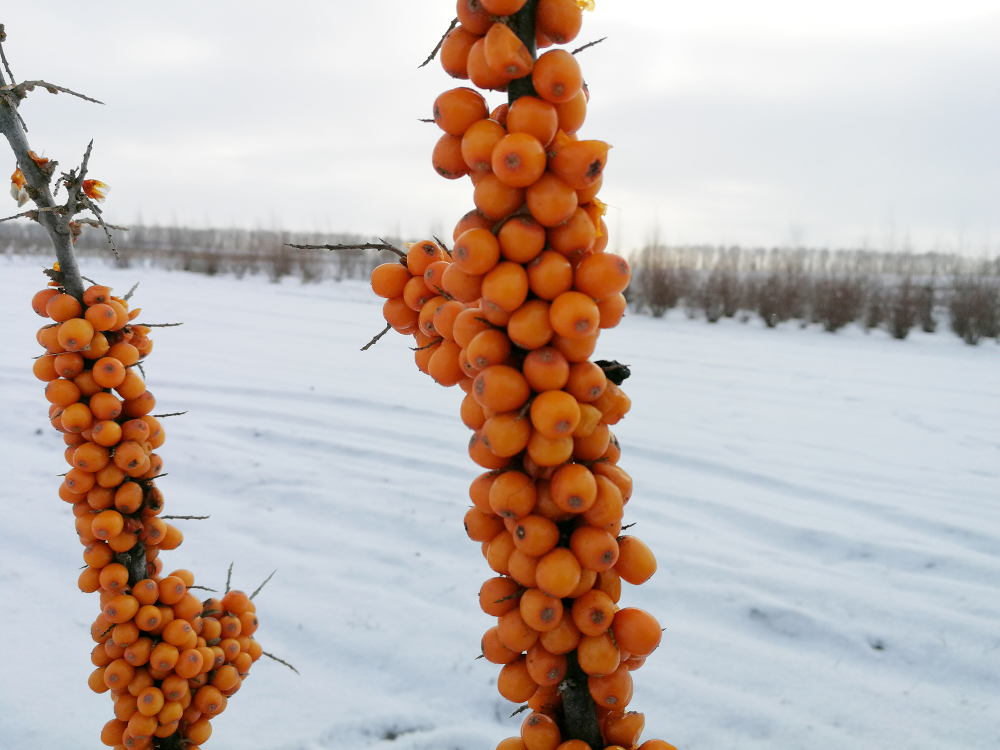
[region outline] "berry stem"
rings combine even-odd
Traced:
[[[538,0],[527,0],[524,6],[516,13],[509,17],[509,27],[526,46],[533,60],[537,58],[536,41],[536,27],[535,18],[538,4]],[[508,87],[508,104],[512,105],[520,96],[532,96],[536,95],[530,72],[527,76],[511,81]]]

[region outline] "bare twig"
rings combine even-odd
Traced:
[[[104,103],[100,101],[63,87],[40,80],[35,80],[31,81],[24,81],[19,84],[11,84],[3,87],[4,90],[13,92],[19,99],[24,98],[29,91],[33,91],[36,86],[40,86],[46,89],[50,93],[54,94],[61,92],[75,96],[90,102],[103,105]]]
[[[32,209],[15,215],[0,219],[0,223],[24,217],[30,218],[37,221],[38,219],[38,214],[42,212],[49,212],[59,214],[63,213],[63,206],[55,206],[50,208],[36,209]]]
[[[163,515],[158,517],[162,519],[171,520],[206,520],[210,518],[210,515],[201,516],[179,515]]]
[[[250,596],[249,599],[252,600],[264,587],[271,579],[276,572],[276,568],[258,587]]]
[[[361,351],[365,351],[375,344],[375,343],[391,329],[391,325],[387,324],[385,328],[378,334],[367,344],[361,348]]]
[[[392,252],[405,259],[406,254],[387,242],[380,240],[380,243],[340,244],[312,245],[305,245],[286,243],[288,246],[299,249],[317,249],[340,250],[364,250],[368,249],[381,250],[387,250]]]
[[[93,226],[98,226],[103,229],[110,246],[113,254],[116,260],[120,260],[120,256],[110,231],[110,226],[105,222],[101,211],[89,197],[84,194],[83,201],[87,207],[93,212],[96,218],[96,222],[90,219],[78,219],[77,224],[87,224]],[[125,230],[125,227],[114,226],[115,229],[121,230]]]
[[[133,323],[130,325],[140,325],[151,328],[158,327],[175,327],[183,325],[183,322],[179,323],[161,324],[149,324],[139,322],[141,323]]]
[[[427,123],[435,123],[435,120],[430,118],[418,118],[419,123],[420,122]]]
[[[436,236],[433,236],[433,238],[442,248],[446,252],[449,257],[452,257],[452,252],[443,241]]]
[[[513,718],[515,716],[531,708],[528,704],[524,704],[517,709],[511,714],[509,718]]]
[[[231,578],[234,562],[231,562],[228,570],[225,588],[225,593],[228,593],[230,590]]]
[[[217,590],[208,587],[197,585],[193,585],[186,588],[190,589],[194,589],[205,590],[213,593],[217,593]]]
[[[173,413],[156,414],[151,416],[158,419],[167,417],[183,415],[189,412],[184,411]]]
[[[15,80],[6,57],[3,51],[2,42],[6,40],[6,35],[3,24],[0,24],[0,60],[1,60],[12,85]],[[0,74],[0,84],[6,85],[6,83]]]
[[[126,301],[130,300],[139,285],[140,282],[136,282],[129,291],[129,292],[124,295],[123,299]]]
[[[428,57],[422,64],[418,66],[418,69],[423,67],[430,63],[434,59],[447,37],[456,26],[458,25],[459,21],[458,17],[453,19],[450,25]]]
[[[604,37],[597,40],[593,41],[578,48],[572,51],[571,54],[575,55],[580,52],[586,49],[594,46],[602,42],[608,38]]]
[[[437,338],[427,344],[419,347],[410,347],[411,351],[421,351],[432,347],[441,343],[442,338]]]
[[[276,661],[288,667],[297,674],[299,674],[297,669],[289,663],[265,651],[262,651],[262,655],[266,656],[271,659]]]

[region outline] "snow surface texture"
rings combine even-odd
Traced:
[[[625,586],[621,604],[651,610],[666,629],[662,645],[638,673],[632,709],[646,712],[646,737],[663,737],[683,750],[1000,748],[1000,346],[965,347],[955,336],[914,334],[904,343],[853,329],[833,335],[786,325],[775,330],[728,321],[712,326],[673,315],[662,321],[634,315],[602,337],[597,355],[630,363],[633,410],[615,429],[636,488],[625,518],[658,555],[659,572],[643,587]],[[321,750],[352,747],[405,750],[489,750],[521,725],[494,687],[498,667],[476,659],[481,635],[494,622],[478,609],[477,589],[492,573],[462,528],[469,482],[478,472],[466,455],[467,431],[458,420],[459,388],[442,389],[415,369],[407,340],[392,333],[364,354],[357,350],[383,326],[378,302],[364,283],[282,284],[89,264],[83,272],[122,292],[141,279],[135,298],[145,322],[185,322],[182,328],[157,329],[145,369],[159,412],[190,411],[165,421],[166,513],[212,515],[208,522],[180,522],[186,543],[165,555],[166,570],[191,568],[201,584],[220,588],[234,559],[234,586],[251,591],[275,568],[279,571],[257,599],[262,646],[296,665],[302,676],[263,658],[217,722],[209,747],[255,750]],[[0,369],[4,523],[0,524],[0,748],[97,747],[100,728],[112,716],[110,698],[88,691],[90,624],[98,611],[97,598],[75,589],[81,557],[70,508],[56,497],[64,443],[47,424],[43,387],[29,372],[40,320],[29,308],[30,296],[45,284],[36,260],[0,259]]]

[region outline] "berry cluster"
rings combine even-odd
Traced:
[[[656,571],[655,558],[638,538],[622,535],[623,508],[632,494],[632,478],[618,466],[620,447],[610,429],[630,410],[630,400],[599,364],[590,361],[600,330],[616,326],[624,313],[631,268],[623,258],[605,251],[608,240],[603,204],[597,197],[609,148],[603,141],[578,139],[589,98],[573,54],[556,48],[536,57],[512,28],[526,0],[458,0],[459,23],[440,47],[443,67],[452,77],[467,78],[480,88],[502,91],[518,79],[534,90],[490,111],[482,94],[469,87],[443,92],[434,103],[433,118],[444,132],[434,149],[433,166],[444,178],[472,177],[475,207],[456,224],[451,251],[430,239],[412,244],[402,262],[380,265],[372,274],[373,291],[384,298],[384,318],[396,331],[415,336],[417,367],[443,386],[459,385],[466,394],[460,418],[474,432],[468,447],[472,461],[487,470],[472,483],[465,527],[497,576],[485,582],[479,594],[482,611],[498,619],[481,640],[484,658],[502,667],[497,683],[501,696],[531,708],[518,737],[502,741],[497,750],[593,750],[584,740],[563,738],[567,723],[560,686],[569,671],[582,668],[606,750],[670,750],[672,746],[658,739],[639,744],[645,716],[627,709],[633,694],[632,675],[660,643],[661,629],[653,616],[637,608],[618,609],[622,580],[640,585]],[[583,1],[539,0],[533,4],[536,46],[566,44],[580,32]]]
[[[77,582],[84,593],[100,592],[101,612],[92,625],[94,670],[88,681],[92,690],[113,695],[115,718],[106,724],[100,738],[108,747],[140,749],[174,740],[174,746],[194,750],[211,735],[210,719],[222,712],[263,649],[252,637],[258,625],[254,605],[243,592],[230,591],[220,600],[201,601],[190,591],[195,577],[185,569],[164,576],[160,550],[174,550],[182,541],[182,532],[162,519],[163,498],[154,480],[162,471],[162,459],[154,452],[166,439],[159,421],[150,415],[156,401],[135,368],[152,349],[148,327],[133,323],[140,309],[129,311],[127,299],[112,296],[110,287],[95,285],[85,290],[83,303],[52,286],[35,294],[32,309],[55,322],[41,327],[36,338],[47,352],[35,360],[33,373],[45,383],[51,424],[64,435],[69,466],[58,495],[72,505],[86,565]]]

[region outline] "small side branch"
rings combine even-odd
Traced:
[[[162,519],[169,520],[206,520],[210,518],[210,515],[201,516],[181,515],[164,515],[162,516],[158,516]]]
[[[571,54],[575,55],[578,53],[596,45],[606,40],[608,37],[604,37],[586,44],[572,51]]]
[[[35,80],[31,81],[24,81],[19,84],[11,84],[3,87],[4,90],[13,92],[19,99],[23,99],[29,91],[33,91],[36,86],[44,88],[50,93],[55,94],[62,92],[72,95],[90,102],[103,105],[103,102],[63,87],[40,80]],[[4,62],[6,66],[6,58]]]
[[[378,243],[342,244],[308,245],[294,244],[288,243],[287,246],[299,249],[316,249],[339,250],[365,250],[369,249],[380,250],[388,250],[403,258],[407,257],[405,253],[384,240]]]
[[[262,655],[263,655],[286,666],[296,673],[296,674],[300,674],[296,668],[289,663],[281,659],[266,651],[262,651]]]
[[[430,63],[434,59],[447,37],[458,24],[459,22],[458,16],[452,20],[450,25],[428,57],[422,64],[418,66],[418,69],[423,67]]]
[[[227,574],[225,589],[225,593],[229,593],[231,586],[231,578],[234,562],[231,562]]]
[[[150,415],[157,419],[175,416],[183,415],[189,412],[185,411],[179,412]]]
[[[367,344],[361,348],[361,351],[366,351],[376,343],[383,336],[391,329],[391,325],[387,324],[385,328],[378,334]]]
[[[267,577],[249,597],[251,601],[264,587],[271,579],[277,571],[275,570]]]

